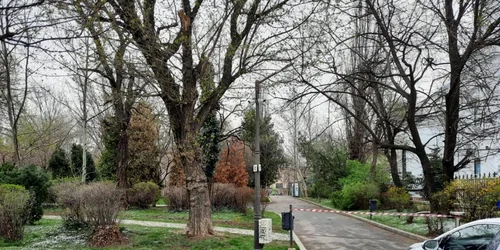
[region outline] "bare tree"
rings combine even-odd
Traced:
[[[448,61],[437,61],[432,63],[444,63],[449,65],[449,85],[445,97],[445,127],[443,165],[443,171],[445,175],[445,181],[453,180],[454,173],[462,167],[461,162],[455,164],[455,156],[459,131],[460,112],[462,89],[464,88],[463,73],[471,62],[473,55],[491,46],[500,46],[500,3],[497,1],[485,1],[481,0],[463,1],[446,0],[437,2],[436,1],[419,1],[424,7],[433,12],[435,17],[439,19],[445,29],[447,37],[447,41],[439,44],[440,49],[447,53]]]
[[[33,86],[31,88],[26,107],[19,121],[18,126],[19,150],[24,165],[33,164],[43,168],[47,166],[52,153],[55,149],[71,142],[74,138],[74,124],[67,118],[67,114],[63,106],[44,91]]]
[[[169,119],[175,140],[186,175],[186,183],[190,200],[190,218],[187,227],[187,235],[202,235],[212,234],[211,213],[207,181],[204,175],[199,147],[196,143],[196,137],[205,119],[235,80],[247,73],[253,72],[265,62],[281,60],[276,46],[286,38],[289,31],[299,24],[294,22],[291,27],[284,22],[278,22],[279,30],[267,25],[272,15],[279,14],[282,9],[294,7],[287,6],[288,0],[265,3],[259,1],[243,2],[220,1],[212,6],[201,1],[182,1],[180,10],[176,11],[175,15],[169,15],[169,9],[176,9],[173,1],[158,3],[154,0],[139,2],[124,0],[113,0],[111,1],[98,1],[89,15],[101,22],[108,22],[118,26],[131,36],[135,44],[144,57],[149,68],[153,74],[162,99],[168,111]],[[217,63],[215,80],[218,84],[208,92],[206,98],[199,99],[199,88],[205,88],[199,78],[203,69],[209,63]],[[262,33],[267,28],[276,30],[276,33]],[[159,19],[158,12],[165,14]],[[221,54],[223,58],[217,58],[217,53]],[[106,12],[117,14],[107,16]],[[279,67],[273,67],[276,71]]]
[[[370,31],[352,33],[342,38],[334,35],[334,41],[344,44],[356,37],[362,37],[372,42],[368,45],[376,52],[363,61],[365,65],[355,71],[363,74],[338,74],[338,59],[333,56],[329,58],[333,63],[325,64],[336,77],[333,83],[347,82],[352,86],[356,86],[356,92],[343,90],[342,88],[332,89],[332,82],[326,85],[312,84],[311,79],[303,79],[315,93],[320,93],[344,108],[349,114],[356,118],[388,156],[390,162],[395,162],[395,149],[407,150],[416,154],[422,166],[424,177],[426,195],[430,195],[437,191],[434,179],[435,171],[431,166],[426,146],[432,139],[445,135],[445,155],[443,159],[443,171],[449,180],[453,178],[453,173],[463,167],[470,155],[464,158],[450,168],[445,161],[452,161],[455,155],[458,132],[471,125],[463,123],[459,126],[459,112],[466,110],[461,103],[460,87],[471,86],[460,80],[460,76],[467,65],[470,56],[489,46],[495,45],[498,41],[498,16],[489,11],[498,9],[496,2],[486,1],[462,1],[455,6],[461,6],[458,11],[453,12],[454,1],[428,1],[426,5],[419,1],[413,3],[394,1],[375,1],[365,0],[366,15],[370,15],[376,28]],[[358,116],[354,110],[338,100],[342,95],[355,95],[362,98],[378,118],[374,128],[364,119]],[[445,133],[439,133],[426,142],[422,137],[419,126],[438,122],[443,109],[445,119],[443,129]],[[395,140],[397,134],[406,131],[412,142],[411,147]],[[431,70],[448,73],[429,81],[428,74]],[[435,88],[444,78],[455,81],[444,88]],[[441,22],[430,23],[426,21],[440,15],[441,5],[444,9],[441,15]],[[431,54],[444,54],[449,56],[449,60],[439,61]],[[445,42],[440,37],[441,28],[445,28],[448,38]],[[353,80],[365,81],[367,85],[352,85]],[[467,12],[474,21],[469,22],[462,18]],[[377,136],[377,126],[384,131],[384,137]],[[445,107],[440,106],[440,100],[443,96],[445,100]],[[372,89],[374,95],[365,95],[367,89]],[[470,40],[474,41],[465,46],[458,45]],[[432,209],[436,209],[437,203],[431,201]],[[478,21],[479,16],[487,18],[482,22]],[[454,70],[445,70],[447,65]],[[459,29],[463,34],[452,31]],[[457,35],[463,36],[457,41]],[[462,50],[465,54],[457,53]],[[390,106],[390,99],[394,105]]]
[[[68,20],[63,18],[52,18],[52,10],[50,1],[36,0],[9,0],[0,2],[0,52],[2,72],[2,96],[5,101],[5,109],[8,119],[8,125],[13,148],[13,161],[18,165],[22,165],[22,158],[19,152],[18,130],[17,126],[27,103],[31,78],[35,71],[30,66],[34,51],[40,48],[40,44],[44,41],[55,39],[66,39],[68,38],[55,37],[50,34],[45,29]]]
[[[1,32],[0,36],[2,75],[5,82],[2,92],[2,96],[5,101],[5,108],[7,112],[11,140],[13,147],[13,161],[17,166],[21,165],[21,158],[19,150],[18,131],[18,123],[26,103],[28,92],[28,78],[30,74],[28,66],[29,64],[31,50],[29,46],[26,46],[22,54],[16,54],[18,48],[21,43],[17,39],[22,36],[29,42],[32,36],[31,33],[36,31],[29,29],[29,17],[25,10],[30,6],[26,5],[18,5],[13,1],[9,1],[6,6],[0,7],[0,28]],[[24,77],[19,74],[19,69],[24,69]],[[21,62],[25,65],[20,66]]]

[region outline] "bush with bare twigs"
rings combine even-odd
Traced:
[[[118,189],[114,183],[100,182],[85,184],[81,184],[73,182],[63,182],[54,187],[54,190],[57,195],[57,200],[66,210],[63,216],[66,226],[89,226],[93,229],[93,233],[89,243],[92,246],[96,246],[100,247],[105,246],[119,245],[127,242],[126,238],[122,236],[118,229],[117,216],[121,208],[122,190]]]
[[[211,205],[213,210],[222,210],[227,209],[240,212],[245,213],[250,203],[253,201],[254,193],[253,189],[246,187],[237,187],[233,184],[223,183],[214,183],[211,189]],[[166,187],[163,192],[167,200],[169,210],[176,211],[189,210],[189,203],[186,189],[182,187]]]
[[[185,187],[168,187],[164,189],[163,193],[167,200],[167,205],[169,210],[174,211],[179,211],[188,210],[189,208],[189,203],[188,199],[187,190]]]
[[[66,226],[81,226],[88,225],[93,227],[116,224],[116,219],[117,215],[120,210],[120,201],[122,197],[122,191],[116,188],[115,184],[102,182],[99,182],[87,184],[82,184],[74,182],[63,182],[53,187],[54,191],[57,195],[57,202],[65,208],[63,218]]]
[[[83,212],[89,225],[93,227],[115,225],[117,224],[117,215],[121,208],[120,203],[123,192],[114,185],[116,184],[101,182],[88,184],[82,187],[83,200],[82,205]]]
[[[6,240],[10,241],[21,240],[23,237],[23,229],[28,219],[30,202],[32,199],[29,192],[23,186],[8,184],[2,184],[0,187],[0,236]]]
[[[62,215],[64,226],[68,228],[76,228],[83,227],[87,226],[85,215],[83,211],[82,202],[83,202],[82,185],[79,181],[73,181],[68,181],[55,184],[51,187],[51,191],[55,194],[56,198],[56,202],[64,208],[64,211]]]
[[[127,201],[129,205],[140,208],[147,208],[156,203],[160,197],[160,187],[156,183],[150,182],[141,182],[136,184],[131,188],[127,192]]]

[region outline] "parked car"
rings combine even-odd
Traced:
[[[500,250],[498,246],[500,241],[500,218],[492,218],[490,219],[486,219],[478,220],[462,225],[447,232],[431,240],[428,240],[420,243],[416,243],[410,246],[409,250]]]

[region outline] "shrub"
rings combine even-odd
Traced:
[[[250,203],[253,201],[254,193],[253,189],[248,187],[241,187],[237,188],[232,184],[215,183],[212,187],[210,196],[212,209],[215,210],[222,210],[227,209],[240,212],[245,213]],[[185,188],[175,187],[168,187],[164,189],[164,194],[167,201],[167,207],[172,211],[181,211],[190,209],[187,195],[187,191]]]
[[[160,196],[160,187],[156,184],[152,182],[141,182],[136,184],[128,190],[127,195],[127,201],[129,205],[136,207],[143,208],[147,208],[155,203],[159,200]]]
[[[224,183],[216,183],[212,185],[211,194],[211,205],[214,210],[232,209],[236,209],[237,206],[235,196],[236,198],[236,188],[234,184]]]
[[[88,184],[82,184],[75,182],[64,182],[55,186],[54,188],[57,194],[57,200],[65,209],[63,216],[64,223],[66,227],[74,227],[91,226],[94,228],[101,226],[115,225],[117,215],[120,209],[120,203],[122,196],[122,192],[111,183],[99,182]]]
[[[254,191],[252,188],[246,187],[241,187],[237,189],[235,194],[236,210],[237,211],[245,214],[250,203],[251,204],[252,204],[254,195]]]
[[[465,221],[470,221],[485,218],[489,218],[494,217],[497,210],[496,203],[500,198],[500,179],[484,179],[482,180],[456,180],[452,182],[445,187],[444,192],[448,200],[448,204],[446,204],[448,208],[454,203],[457,207],[457,208],[465,212],[463,217]]]
[[[352,210],[367,209],[369,205],[369,200],[374,198],[378,199],[380,196],[379,186],[374,183],[364,183],[359,182],[353,183],[345,184],[342,190],[335,192],[332,196],[332,204],[337,208],[344,210]]]
[[[248,206],[252,203],[254,195],[254,189],[247,187],[236,187],[232,184],[215,183],[212,188],[211,199],[212,208],[215,210],[222,210],[227,209],[243,213],[246,213]],[[264,196],[261,200],[265,200]]]
[[[397,212],[401,212],[405,209],[407,209],[411,207],[411,196],[405,188],[402,188],[393,186],[389,188],[389,189],[386,193],[386,197],[389,203],[389,207],[396,209]]]
[[[164,189],[164,194],[168,201],[168,202],[167,206],[169,210],[174,211],[179,211],[188,210],[189,208],[189,203],[188,198],[187,189],[183,187],[168,187]]]
[[[425,219],[428,231],[430,236],[436,236],[441,234],[444,233],[444,222],[443,218],[438,218],[426,217]],[[434,200],[438,205],[437,210],[431,212],[435,213],[441,213],[445,214],[448,213],[450,206],[449,200],[447,196],[444,191],[440,191],[440,192],[435,193],[429,198]]]
[[[0,171],[2,172],[6,172],[11,171],[15,169],[15,165],[14,164],[9,162],[5,162],[0,165]]]
[[[48,190],[50,186],[49,177],[46,173],[43,173],[37,166],[32,165],[19,169],[10,169],[6,168],[6,171],[0,172],[0,183],[11,184],[15,184],[23,186],[27,190],[34,194],[34,201],[31,207],[30,211],[30,215],[28,218],[28,223],[32,224],[32,223],[41,219],[43,215],[42,203],[47,199],[48,195]]]
[[[81,195],[82,193],[82,210],[87,223],[95,229],[95,228],[103,226],[112,226],[117,224],[117,215],[121,208],[120,206],[122,195],[122,191],[116,187],[116,185],[112,183],[100,182],[82,185]]]
[[[370,174],[371,170],[371,166],[367,164],[363,164],[357,161],[347,161],[347,169],[348,175],[345,177],[340,179],[338,183],[342,186],[341,190],[335,191],[331,196],[333,205],[338,208],[348,210],[367,209],[369,205],[369,199],[375,199],[380,200],[380,187],[389,181],[389,175],[384,166],[380,165],[376,165],[374,176]]]
[[[28,207],[30,204],[30,193],[23,187],[19,185],[3,184],[0,187],[0,236],[10,241],[17,240],[21,240],[23,237],[23,230],[29,216]]]
[[[75,180],[76,181],[71,181],[63,182],[56,184],[51,188],[56,196],[56,202],[60,205],[65,209],[62,215],[64,226],[68,228],[76,228],[83,227],[87,226],[85,216],[83,212],[82,205],[83,194],[81,189],[82,185],[80,182]]]
[[[58,202],[58,194],[60,187],[57,187],[63,183],[73,182],[74,183],[79,183],[81,179],[80,177],[67,177],[65,178],[52,179],[50,182],[50,186],[48,190],[48,194],[44,206],[51,205],[51,206],[56,205],[63,205]]]
[[[96,182],[88,184],[82,184],[75,182],[64,182],[57,184],[54,188],[58,196],[58,201],[65,207],[67,212],[63,218],[65,221],[65,226],[91,226],[93,230],[92,234],[89,240],[89,245],[101,247],[127,243],[127,239],[121,235],[117,223],[117,217],[121,207],[122,196],[123,192],[115,186],[115,184],[104,182]]]

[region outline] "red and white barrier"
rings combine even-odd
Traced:
[[[309,212],[330,213],[344,214],[363,215],[385,216],[403,216],[424,217],[446,218],[454,218],[455,216],[450,215],[436,214],[414,213],[400,213],[396,212],[392,213],[376,212],[365,212],[345,211],[337,210],[315,209],[293,208],[295,209],[292,210],[298,211]]]

